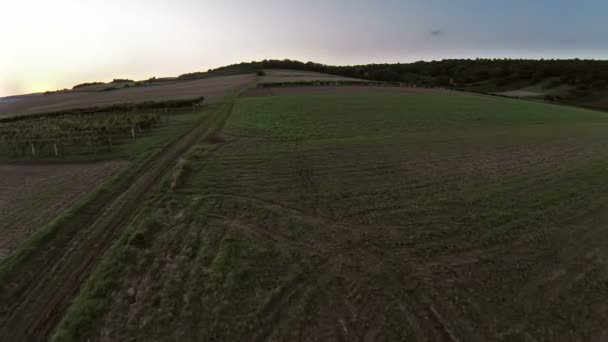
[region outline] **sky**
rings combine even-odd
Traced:
[[[338,65],[486,57],[531,58],[583,58],[608,59],[608,0],[367,0],[61,0],[0,0],[0,96],[67,88],[82,82],[110,81],[114,78],[143,79],[178,75],[245,61],[286,58]]]

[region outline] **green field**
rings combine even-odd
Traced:
[[[308,95],[241,98],[237,101],[222,133],[193,148],[139,215],[86,284],[54,336],[59,340],[105,339],[116,340],[290,340],[313,337],[320,340],[456,340],[468,341],[587,340],[598,338],[608,312],[606,208],[608,201],[608,114],[547,104],[461,94],[394,94],[372,93],[365,95]]]

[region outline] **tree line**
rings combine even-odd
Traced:
[[[410,63],[374,64],[345,66],[337,66],[286,59],[282,60],[269,59],[261,61],[246,62],[209,70],[207,74],[226,73],[232,70],[288,69],[321,72],[341,76],[384,82],[399,82],[424,86],[437,86],[490,92],[513,89],[543,82],[543,87],[549,89],[568,84],[571,89],[569,97],[583,97],[599,90],[608,88],[608,61],[602,60],[570,59],[479,59],[449,59],[438,61],[422,61]],[[205,73],[193,73],[190,77]]]

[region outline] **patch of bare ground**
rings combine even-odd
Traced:
[[[247,96],[251,97],[258,96],[270,96],[293,95],[337,95],[381,93],[408,94],[423,94],[430,93],[434,94],[441,93],[451,93],[454,91],[440,89],[436,89],[417,87],[403,87],[381,86],[367,86],[349,85],[347,86],[305,86],[265,87],[259,87],[253,88],[246,92],[243,96]]]
[[[266,70],[266,75],[262,78],[261,82],[265,83],[282,82],[298,82],[321,81],[326,81],[330,82],[335,81],[355,81],[367,82],[360,79],[333,75],[315,72],[307,71],[279,70]]]
[[[127,162],[120,161],[70,164],[66,163],[44,164],[10,164],[0,165],[0,259],[8,257],[21,241],[25,240],[38,228],[42,227],[85,195],[92,191],[112,175],[122,169]]]
[[[255,75],[236,75],[230,76],[213,77],[197,80],[128,88],[105,92],[88,92],[70,91],[46,95],[40,94],[11,97],[11,101],[0,102],[0,118],[48,112],[85,107],[110,105],[124,103],[132,103],[148,101],[159,101],[196,98],[201,96],[205,97],[206,102],[211,103],[216,102],[230,92],[246,83],[254,80]]]

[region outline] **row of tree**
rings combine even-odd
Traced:
[[[312,71],[363,79],[388,82],[400,82],[425,86],[438,86],[491,92],[515,89],[543,82],[543,87],[552,88],[567,84],[572,90],[569,97],[583,97],[597,90],[608,88],[608,61],[600,60],[568,59],[559,60],[549,59],[534,60],[526,59],[448,59],[440,61],[422,61],[411,63],[375,64],[347,66],[334,66],[311,62],[306,63],[295,60],[267,60],[242,63],[210,70],[208,74],[226,73],[232,70],[288,69]],[[205,73],[193,73],[186,76],[193,77]]]
[[[498,84],[521,80],[536,82],[550,78],[557,78],[561,83],[574,84],[585,84],[603,87],[607,85],[608,77],[608,61],[575,59],[561,60],[495,59],[448,59],[440,61],[422,61],[411,63],[377,64],[346,66],[334,66],[310,62],[305,63],[298,60],[265,60],[258,62],[243,63],[210,70],[212,72],[234,68],[248,66],[255,69],[289,69],[314,71],[349,77],[392,82],[425,83],[436,85],[460,85],[465,86],[484,81],[494,81]]]

